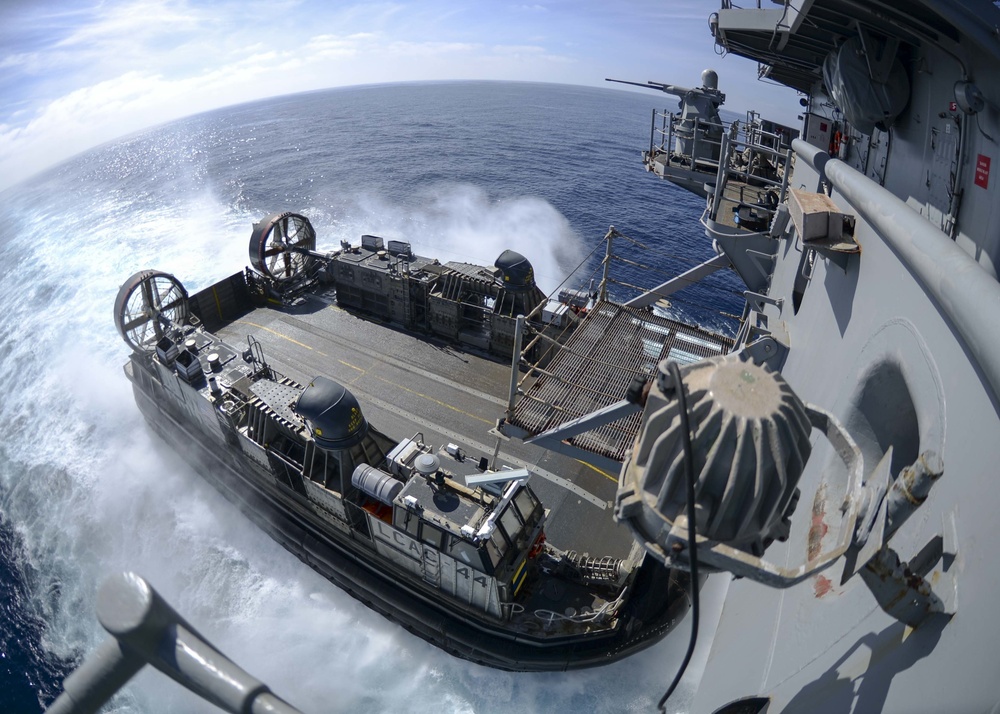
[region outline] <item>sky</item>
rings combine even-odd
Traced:
[[[757,81],[755,63],[735,56],[718,57],[708,27],[708,16],[719,8],[718,0],[549,0],[518,2],[495,0],[401,0],[393,2],[352,2],[341,0],[131,0],[100,2],[93,0],[1,0],[0,5],[0,191],[85,149],[150,126],[231,104],[321,88],[409,81],[468,79],[523,80],[612,87],[605,77],[698,86],[703,68],[717,69],[727,109],[741,113],[750,107],[782,123],[794,123],[798,107],[795,92]]]

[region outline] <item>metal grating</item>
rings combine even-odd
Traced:
[[[256,396],[267,406],[278,421],[294,432],[302,429],[304,420],[294,411],[294,406],[302,392],[304,388],[286,377],[279,382],[266,379],[261,379],[253,383],[250,388],[251,392]]]
[[[629,308],[610,302],[600,302],[590,311],[585,319],[544,369],[538,371],[541,375],[518,399],[513,412],[513,424],[535,435],[623,399],[634,375],[651,375],[661,360],[669,358],[685,363],[728,352],[732,348],[733,340],[639,309]],[[636,414],[570,439],[574,446],[623,462],[627,450],[632,447],[642,414]]]

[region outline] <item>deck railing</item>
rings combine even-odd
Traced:
[[[787,171],[792,155],[787,136],[779,131],[770,131],[757,114],[750,111],[744,121],[712,122],[701,119],[682,119],[681,114],[665,111],[653,110],[646,163],[651,165],[660,157],[664,157],[665,166],[671,166],[670,162],[679,160],[692,170],[703,171],[708,179],[714,172],[716,191],[710,207],[710,218],[715,220],[727,186],[732,180],[741,184],[776,190],[777,204],[784,200],[787,187]],[[676,143],[679,136],[691,140],[690,153],[678,153]],[[711,134],[722,136],[719,140],[707,138]]]
[[[675,141],[678,137],[677,127],[684,121],[679,113],[654,110],[651,124],[649,154],[650,160],[657,155],[665,154],[669,156],[676,153],[674,149]],[[723,122],[711,122],[694,118],[693,142],[690,154],[693,168],[695,158],[705,151],[706,146],[719,148],[709,153],[715,155],[721,155],[721,142],[705,138],[705,134],[712,130],[722,131],[723,136],[728,129],[728,125]],[[714,168],[718,165],[718,160],[700,158],[699,162]],[[683,130],[685,138],[690,131],[688,126]]]
[[[732,181],[736,181],[743,185],[755,185],[766,190],[770,188],[776,191],[774,206],[784,202],[787,190],[788,168],[791,164],[792,149],[777,150],[760,143],[760,137],[756,138],[756,143],[742,142],[731,138],[731,133],[723,134],[721,160],[717,170],[715,190],[709,210],[709,218],[713,221],[717,219],[727,185]],[[772,178],[763,172],[755,171],[754,160],[767,164],[773,168],[776,178]],[[745,156],[745,161],[737,162],[735,158],[737,154]]]
[[[216,649],[192,627],[143,579],[133,573],[124,573],[107,579],[98,593],[97,612],[99,621],[112,636],[103,642],[64,682],[64,692],[47,708],[47,714],[94,714],[142,668],[149,664],[199,696],[225,711],[235,714],[302,714],[270,691],[267,686],[247,673]],[[327,711],[336,711],[334,703]]]

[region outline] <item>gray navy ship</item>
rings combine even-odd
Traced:
[[[685,612],[691,624],[668,635],[689,638],[689,652],[661,704],[681,681],[695,694],[689,710],[697,713],[1000,711],[997,647],[1000,627],[992,597],[1000,584],[989,472],[1000,459],[1000,345],[996,179],[991,174],[1000,128],[1000,8],[988,1],[857,2],[846,0],[734,4],[725,0],[709,22],[717,48],[758,62],[760,78],[801,92],[802,129],[780,126],[750,112],[743,121],[723,122],[718,76],[706,70],[700,87],[643,84],[679,98],[679,110],[654,113],[645,169],[705,198],[702,221],[714,258],[623,303],[610,299],[605,286],[540,300],[521,256],[504,254],[493,269],[400,259],[405,248],[373,242],[318,255],[307,220],[294,214],[268,218],[254,230],[250,270],[191,297],[171,275],[144,271],[124,284],[115,311],[133,353],[126,370],[149,423],[183,451],[198,440],[220,464],[207,476],[321,572],[329,571],[321,544],[367,556],[350,571],[393,571],[408,602],[427,601],[421,613],[390,613],[409,627],[433,613],[423,635],[461,656],[513,668],[546,669],[603,662],[666,633]],[[102,594],[102,621],[136,658],[144,657],[190,686],[193,675],[142,651],[136,631],[162,648],[179,636],[148,623],[178,622],[140,579],[113,579]],[[718,269],[735,271],[747,287],[740,327],[733,341],[663,317],[656,305]],[[466,347],[461,354],[513,354],[505,399],[493,399],[485,380],[498,362],[464,356],[443,374],[431,367],[452,349],[410,337],[421,331]],[[401,386],[440,394],[441,414],[426,414],[426,432],[444,438],[444,450],[433,450],[424,434],[391,439],[369,424],[359,407],[388,434],[414,424]],[[492,446],[454,427],[456,411],[497,417]],[[384,587],[372,598],[330,571],[329,576],[382,611],[399,601]],[[580,528],[567,501],[596,508],[593,527]],[[132,597],[139,615],[124,624],[113,606]],[[230,710],[247,710],[261,689],[247,688]],[[59,706],[91,691],[79,676]],[[455,577],[472,562],[481,588]],[[364,346],[356,336],[377,328],[384,337]],[[485,631],[499,644],[473,645]],[[403,330],[372,325],[371,314]],[[332,306],[341,300],[368,319]],[[702,611],[706,594],[722,606]],[[194,687],[214,697],[203,676]],[[620,233],[606,235],[609,256]]]

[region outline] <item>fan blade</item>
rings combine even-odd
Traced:
[[[140,326],[148,323],[151,317],[148,313],[144,313],[129,322],[123,322],[123,330],[128,334]]]

